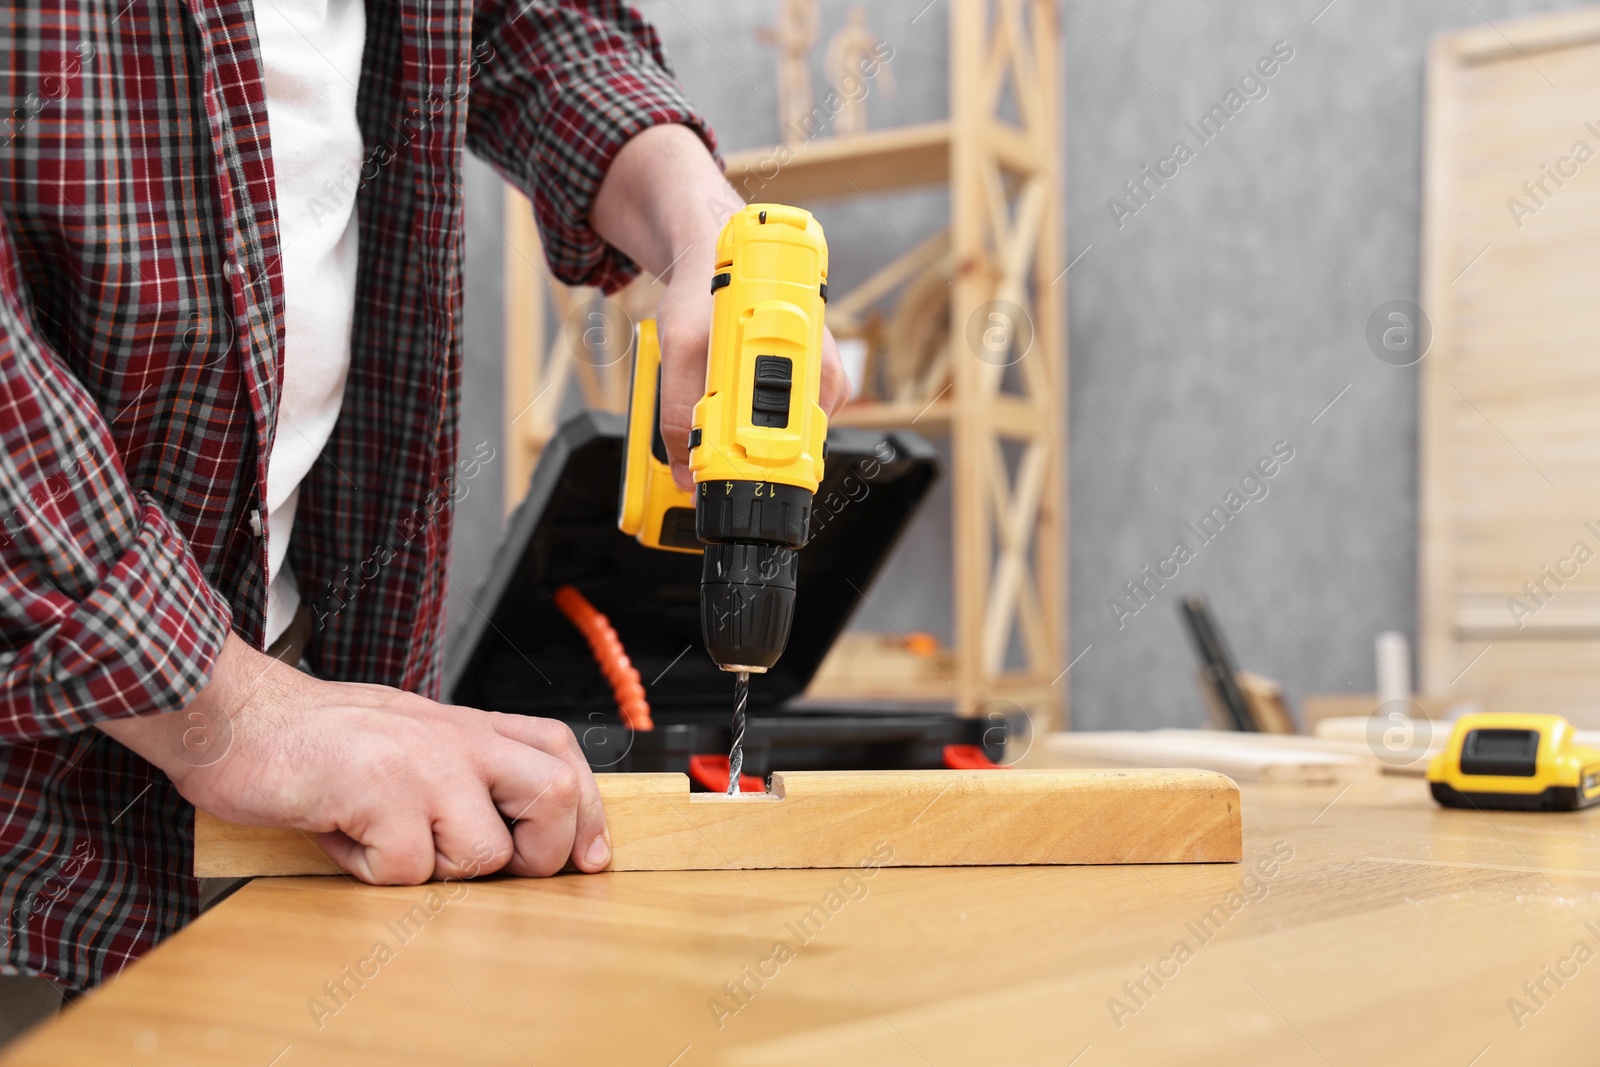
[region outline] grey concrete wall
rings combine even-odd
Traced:
[[[1311,691],[1371,691],[1373,635],[1384,628],[1415,632],[1416,371],[1380,363],[1364,340],[1368,317],[1383,302],[1417,296],[1424,53],[1434,33],[1576,4],[1527,0],[1294,0],[1075,0],[1063,4],[1068,228],[1071,369],[1070,458],[1071,695],[1074,725],[1091,728],[1199,724],[1204,718],[1175,604],[1190,590],[1207,594],[1243,665],[1284,680],[1292,699]],[[770,52],[753,39],[777,3],[645,0],[684,81],[732,149],[771,142],[777,132]],[[868,5],[871,26],[895,48],[896,94],[869,99],[874,127],[937,118],[948,111],[946,0],[884,0]],[[470,183],[466,436],[499,432],[498,209],[491,176],[477,170]],[[949,631],[947,495],[939,495],[857,619],[858,626]],[[946,198],[936,193],[827,204],[820,208],[841,289],[943,224]],[[1187,535],[1194,556],[1141,605],[1123,587],[1173,555],[1175,541],[1273,448],[1293,451],[1209,544]],[[453,578],[459,591],[476,584],[498,529],[498,480],[472,492],[462,511]],[[1208,144],[1187,130],[1282,41],[1273,77],[1245,85],[1250,98]],[[1180,138],[1195,154],[1140,204],[1122,186],[1170,154]],[[823,0],[824,33],[842,23],[848,3]],[[1132,213],[1117,218],[1108,203],[1117,196]]]

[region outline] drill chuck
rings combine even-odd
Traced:
[[[701,591],[702,638],[712,659],[725,670],[742,670],[761,673],[774,665],[782,654],[791,629],[796,598],[798,555],[788,546],[750,542],[735,542],[705,546]]]

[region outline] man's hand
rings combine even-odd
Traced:
[[[246,825],[290,827],[319,834],[319,845],[339,866],[370,884],[417,884],[436,877],[466,878],[500,869],[522,876],[549,876],[570,861],[582,872],[602,870],[611,856],[596,782],[570,729],[557,721],[448,706],[383,686],[319,681],[264,655],[231,633],[207,686],[182,712],[104,722],[98,727],[166,772],[186,799],[215,816]]]
[[[715,272],[715,245],[729,207],[742,202],[698,137],[685,126],[665,125],[648,128],[626,144],[613,161],[594,201],[590,220],[598,233],[645,269],[668,280],[658,308],[658,330],[662,351],[661,426],[675,482],[683,489],[693,485],[688,466],[688,440],[695,405],[704,394],[712,309],[710,280]],[[832,333],[824,330],[819,404],[831,418],[848,399],[849,387]]]

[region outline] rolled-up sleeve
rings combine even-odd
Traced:
[[[83,730],[98,721],[181,709],[207,680],[231,624],[230,608],[208,583],[185,540],[148,495],[136,492],[127,480],[102,413],[34,327],[4,217],[0,215],[0,743],[18,743]]]
[[[600,286],[609,293],[635,277],[638,267],[596,233],[588,222],[590,208],[613,158],[628,140],[650,126],[676,122],[691,128],[715,153],[715,135],[675,80],[656,33],[631,5],[604,0],[581,2],[484,0],[475,7],[473,68],[468,115],[468,145],[531,198],[550,267],[563,283]]]

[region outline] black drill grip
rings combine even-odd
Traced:
[[[702,634],[707,651],[715,662],[724,667],[769,668],[777,662],[787,643],[793,619],[797,579],[797,552],[785,546],[748,542],[707,545],[704,555],[701,591]]]

